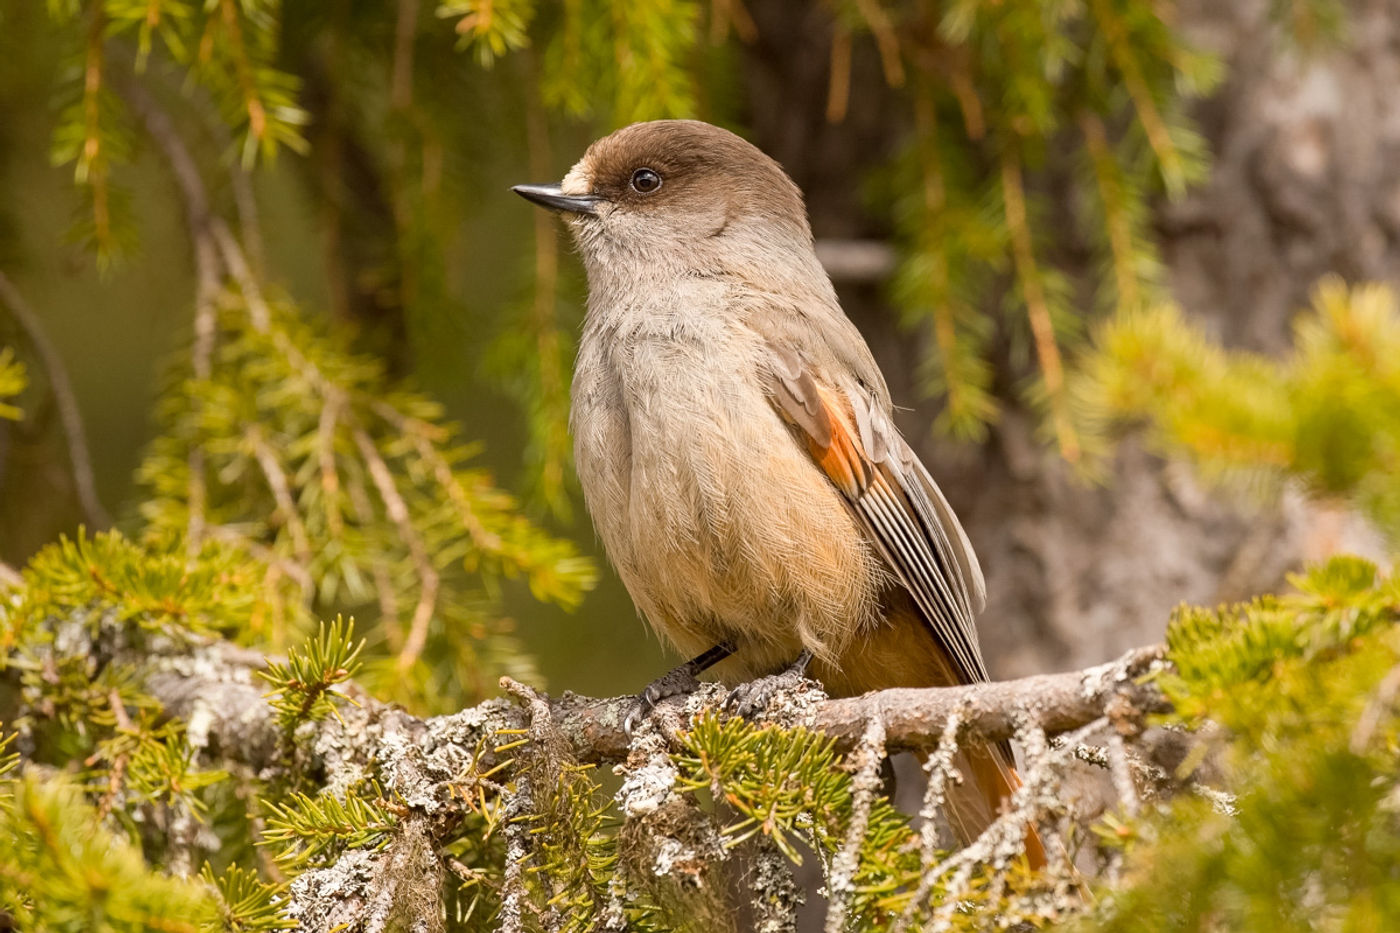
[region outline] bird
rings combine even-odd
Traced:
[[[572,382],[570,420],[576,468],[586,506],[608,557],[646,622],[690,660],[646,687],[638,710],[644,713],[662,697],[697,688],[697,674],[714,667],[743,706],[758,702],[785,677],[812,675],[832,697],[853,696],[877,689],[979,683],[989,679],[973,618],[985,604],[985,580],[969,539],[941,490],[894,424],[891,393],[871,350],[845,312],[817,256],[802,192],[776,161],[731,131],[696,120],[659,120],[628,125],[594,142],[559,183],[518,185],[512,191],[563,216],[586,272],[588,297]],[[1008,743],[963,746],[956,761],[964,781],[949,793],[948,820],[965,845],[987,828],[1020,783]],[[1032,827],[1025,835],[1028,860],[1043,865],[1044,851]]]

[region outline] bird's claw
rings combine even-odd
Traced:
[[[744,718],[752,718],[763,711],[777,694],[800,683],[802,676],[785,671],[778,674],[764,676],[737,686],[731,690],[723,702],[722,707],[725,711]]]
[[[804,651],[794,664],[779,673],[760,677],[737,686],[731,690],[721,706],[724,710],[747,719],[752,718],[766,709],[777,694],[798,688],[807,679],[807,669],[812,657],[810,652]]]
[[[641,692],[633,709],[629,712],[624,721],[624,731],[630,737],[634,731],[650,714],[657,704],[668,697],[691,693],[698,689],[699,682],[689,665],[682,665],[647,685]]]

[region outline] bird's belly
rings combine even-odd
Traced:
[[[737,645],[736,659],[722,672],[728,678],[743,678],[784,666],[805,647],[832,660],[844,651],[858,631],[873,620],[885,575],[838,493],[795,440],[754,381],[730,370],[648,369],[664,373],[665,384],[617,394],[612,431],[575,430],[579,471],[593,519],[613,562],[639,609],[654,627],[690,657],[725,639]],[[616,449],[625,437],[626,457]]]

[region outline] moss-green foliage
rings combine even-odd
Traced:
[[[25,363],[16,359],[14,348],[6,346],[0,348],[0,419],[19,420],[22,416],[21,409],[4,401],[20,394],[28,385]]]
[[[855,804],[852,774],[842,768],[831,738],[802,729],[758,728],[741,720],[708,716],[698,720],[686,738],[686,753],[680,760],[683,787],[692,792],[705,791],[734,811],[723,829],[726,845],[732,848],[757,835],[769,839],[794,863],[802,861],[801,847],[815,851],[827,869],[846,839]],[[884,795],[876,795],[870,808],[868,829],[861,845],[853,886],[853,901],[848,915],[854,929],[884,929],[903,908],[922,872],[916,834]]]
[[[164,876],[147,866],[138,847],[104,829],[94,808],[84,800],[82,792],[62,777],[52,776],[42,781],[36,778],[0,781],[0,914],[9,913],[15,929],[67,933],[201,933],[218,930],[216,906],[210,891],[198,882]]]
[[[373,620],[369,683],[421,708],[442,711],[482,697],[502,674],[534,676],[522,649],[494,602],[503,579],[523,578],[536,598],[574,607],[593,580],[593,567],[569,542],[549,535],[521,515],[514,500],[469,462],[474,453],[434,400],[389,383],[382,364],[317,331],[284,302],[231,292],[225,295],[218,344],[209,375],[201,379],[179,366],[157,412],[163,429],[138,471],[149,494],[141,509],[150,529],[168,535],[192,529],[261,556],[272,584],[300,587],[302,604],[352,611]],[[259,637],[277,648],[298,632],[275,619],[253,619]]]
[[[1076,390],[1083,411],[1089,418],[1145,423],[1162,451],[1191,458],[1208,476],[1276,489],[1283,478],[1297,478],[1316,496],[1355,502],[1389,533],[1400,532],[1400,348],[1400,318],[1393,291],[1382,285],[1349,286],[1331,278],[1318,285],[1312,307],[1296,318],[1294,349],[1282,360],[1222,349],[1170,304],[1118,314],[1101,328]]]
[[[4,651],[0,658],[0,712],[6,716],[0,742],[0,907],[18,919],[20,929],[87,930],[253,931],[288,928],[279,911],[286,885],[258,879],[256,842],[289,878],[350,848],[376,849],[396,823],[394,806],[372,781],[362,781],[330,795],[303,784],[289,739],[297,727],[334,713],[337,686],[355,672],[358,650],[351,625],[337,621],[265,671],[270,700],[289,736],[281,775],[258,780],[243,769],[223,770],[203,766],[182,722],[170,718],[142,687],[137,668],[154,652],[174,663],[196,664],[197,649],[209,638],[246,632],[259,607],[267,570],[236,548],[209,541],[192,555],[178,539],[144,548],[113,532],[56,543],[38,554],[0,604]],[[190,870],[208,857],[222,867],[205,871],[220,892],[158,873],[177,858]],[[24,769],[17,768],[14,744],[23,749]]]
[[[1173,718],[1189,729],[1220,728],[1219,783],[1237,793],[1232,814],[1221,813],[1209,800],[1187,796],[1122,833],[1130,839],[1124,888],[1107,893],[1105,910],[1087,928],[1110,930],[1382,930],[1400,925],[1400,821],[1396,809],[1400,720],[1395,716],[1400,653],[1400,585],[1394,575],[1382,580],[1373,565],[1355,558],[1337,558],[1293,580],[1297,593],[1211,611],[1184,607],[1173,618],[1167,635],[1177,674],[1163,683],[1178,708]]]

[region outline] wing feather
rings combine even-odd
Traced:
[[[814,462],[842,493],[872,543],[913,598],[924,619],[966,683],[989,680],[979,645],[973,616],[985,599],[985,583],[967,537],[941,492],[889,420],[867,395],[822,383],[796,352],[770,346],[772,365],[768,380],[769,395],[778,411],[805,442]]]

